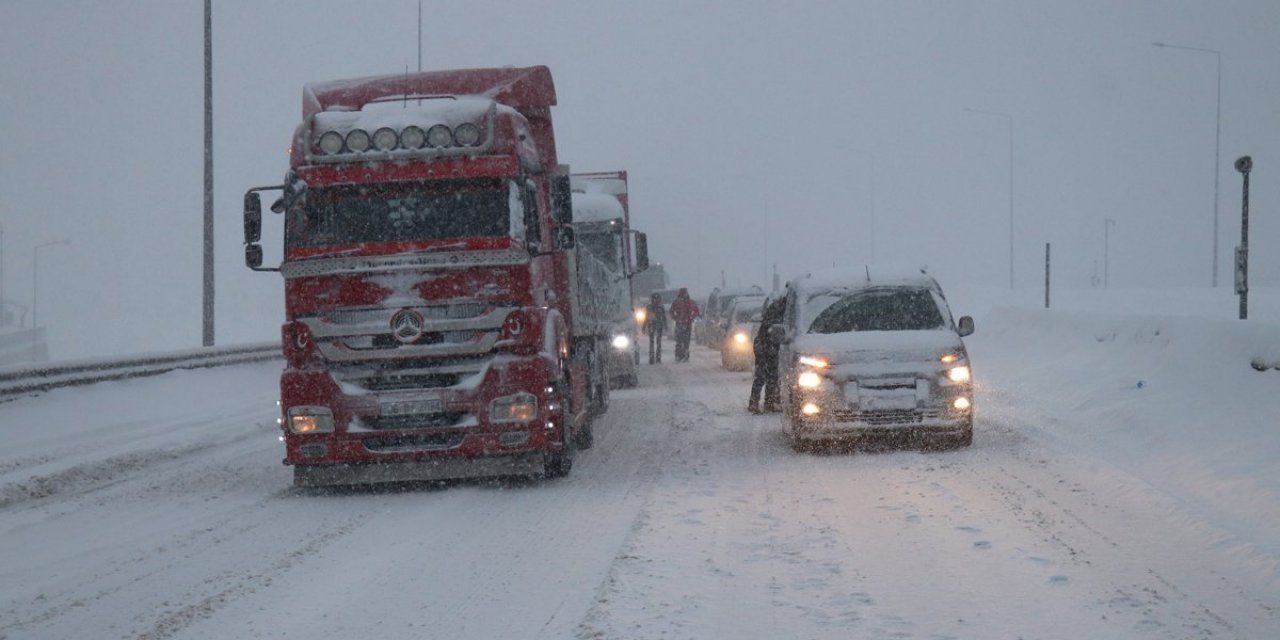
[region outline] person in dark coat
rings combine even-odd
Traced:
[[[690,297],[686,288],[681,288],[671,305],[670,314],[676,325],[675,330],[675,357],[677,362],[687,362],[689,358],[689,350],[693,323],[700,313],[698,306]]]
[[[650,301],[646,308],[646,315],[643,330],[649,337],[649,364],[661,363],[662,341],[667,325],[666,311],[658,293],[652,293]]]
[[[779,344],[769,337],[769,327],[781,324],[785,310],[785,296],[781,296],[767,302],[760,323],[753,341],[754,357],[755,364],[752,384],[748,402],[749,413],[776,412],[779,399],[778,374],[778,358]],[[762,387],[764,391],[763,409],[759,405]]]

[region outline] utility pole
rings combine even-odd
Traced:
[[[1045,243],[1045,284],[1044,289],[1045,293],[1044,300],[1044,305],[1046,309],[1050,308],[1050,270],[1051,266],[1050,259],[1050,253],[1051,247],[1050,243]]]
[[[1247,318],[1248,286],[1247,278],[1248,274],[1248,228],[1249,206],[1249,176],[1252,169],[1252,161],[1250,156],[1242,156],[1236,160],[1234,166],[1243,175],[1242,209],[1241,222],[1241,243],[1236,252],[1235,288],[1239,296],[1239,319],[1243,320]]]
[[[1109,230],[1116,222],[1112,219],[1106,219],[1104,222],[1104,256],[1103,289],[1109,289]]]
[[[203,346],[214,346],[214,236],[213,199],[213,159],[212,58],[211,0],[204,0],[204,177],[203,248]]]
[[[7,325],[4,297],[4,262],[3,239],[4,235],[3,230],[3,225],[0,223],[0,328]]]

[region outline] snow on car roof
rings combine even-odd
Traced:
[[[889,286],[916,286],[928,288],[937,288],[937,283],[923,268],[900,265],[873,264],[855,268],[834,268],[814,271],[796,278],[792,282],[792,286],[801,289],[859,288]]]

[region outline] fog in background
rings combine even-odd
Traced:
[[[667,266],[673,282],[703,293],[720,283],[767,286],[774,264],[784,279],[814,268],[882,261],[926,264],[944,284],[1009,285],[1010,200],[1014,224],[1016,285],[1029,291],[1042,287],[1044,242],[1053,243],[1055,287],[1086,288],[1104,272],[1104,221],[1110,218],[1110,287],[1208,287],[1211,280],[1217,62],[1214,54],[1151,46],[1156,41],[1221,51],[1220,286],[1231,287],[1231,254],[1240,237],[1240,178],[1230,163],[1245,153],[1256,161],[1251,186],[1251,284],[1280,286],[1280,4],[1273,0],[1198,2],[1144,0],[867,2],[536,1],[424,2],[422,68],[549,65],[560,103],[553,111],[560,158],[577,171],[628,170],[634,224],[650,235],[651,257]],[[31,304],[33,246],[67,239],[39,251],[39,316],[55,359],[196,347],[201,341],[203,82],[203,8],[198,0],[0,0],[0,223],[3,227],[3,296],[24,306]],[[417,0],[337,1],[214,0],[217,343],[277,340],[283,314],[281,278],[242,266],[241,196],[247,188],[281,181],[304,82],[402,72],[417,68]]]

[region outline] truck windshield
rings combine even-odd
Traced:
[[[928,289],[896,287],[890,288],[864,289],[846,293],[838,292],[827,292],[811,296],[806,306],[811,313],[817,312],[809,328],[810,333],[827,334],[860,331],[904,331],[941,329],[945,327],[945,321],[937,303]]]
[[[309,189],[303,203],[290,211],[287,226],[287,242],[290,247],[311,247],[379,242],[390,242],[507,236],[512,232],[511,200],[507,183],[499,180],[485,180],[341,186]]]
[[[621,264],[622,257],[621,253],[620,238],[617,234],[611,233],[607,230],[581,230],[577,236],[577,240],[585,249],[612,268]]]

